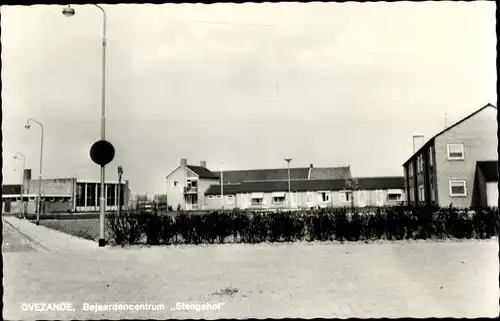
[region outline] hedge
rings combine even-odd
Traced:
[[[145,238],[149,245],[170,244],[209,244],[231,242],[253,243],[268,242],[319,241],[363,241],[384,239],[391,240],[424,239],[444,239],[448,238],[465,239],[486,239],[497,235],[498,227],[498,209],[494,208],[472,211],[453,208],[411,208],[399,206],[388,208],[380,208],[370,213],[348,212],[344,209],[327,209],[292,212],[258,212],[235,210],[231,212],[209,212],[192,214],[182,211],[176,216],[142,212],[138,211],[123,213],[119,216],[115,213],[107,215],[108,239],[114,244],[138,244]]]

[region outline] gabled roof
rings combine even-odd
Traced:
[[[435,139],[437,137],[441,135],[451,129],[457,126],[465,121],[469,119],[473,116],[487,108],[490,107],[497,109],[497,107],[489,103],[488,104],[472,113],[465,117],[459,121],[448,127],[442,131],[438,133],[432,137],[416,152],[403,164],[403,166],[411,160],[424,149],[428,147]]]
[[[2,185],[2,195],[20,195],[21,191],[21,185],[19,184],[13,184],[11,185]]]
[[[204,167],[199,166],[187,165],[187,168],[194,172],[194,173],[198,175],[199,178],[212,179],[219,179],[219,176],[211,171]]]
[[[317,168],[311,168],[309,179],[313,180],[316,179],[341,179],[350,178],[351,176],[350,166],[345,166],[343,167],[339,167]]]
[[[225,184],[231,183],[231,184],[243,182],[270,181],[288,180],[288,168],[281,168],[279,169],[265,169],[243,170],[235,170],[223,171],[223,179]],[[308,167],[304,168],[290,168],[290,177],[292,180],[303,179],[308,179],[309,169]]]
[[[275,181],[243,182],[239,184],[223,185],[223,191],[225,195],[241,193],[264,192],[284,192],[288,191],[288,180],[277,180]],[[346,188],[346,183],[345,179],[325,180],[290,180],[290,190],[294,192],[317,191],[329,191],[342,190]],[[363,190],[390,189],[404,189],[404,177],[367,177],[365,178],[358,178],[358,189]],[[221,185],[211,185],[204,195],[220,195],[221,189]]]
[[[483,175],[486,182],[497,182],[499,177],[498,170],[498,161],[478,161],[477,164],[478,169],[480,170]]]

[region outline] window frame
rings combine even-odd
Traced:
[[[234,199],[234,195],[227,195],[227,204],[232,205],[233,205],[235,201]]]
[[[179,181],[178,180],[174,180],[173,183],[173,187],[179,187]]]
[[[328,191],[320,191],[319,194],[321,198],[321,203],[330,203],[332,199],[331,198],[331,193]],[[325,197],[322,196],[325,195]]]
[[[429,167],[432,167],[434,165],[433,158],[433,147],[432,144],[429,148],[428,153],[429,163]]]
[[[451,144],[447,144],[447,160],[464,160],[465,158],[465,151],[464,144],[462,143],[449,143]],[[450,147],[452,147],[453,146],[461,146],[461,152],[462,156],[460,157],[454,157],[450,156]]]
[[[419,202],[423,202],[427,201],[425,199],[425,186],[422,184],[418,186]]]
[[[462,179],[451,179],[453,180],[449,180],[449,196],[452,197],[458,197],[460,198],[467,197],[467,184],[466,180]],[[462,194],[453,194],[452,189],[452,185],[455,183],[463,183],[464,193]]]
[[[340,194],[340,202],[347,203],[347,202],[351,202],[352,198],[352,192],[348,191],[341,191]],[[351,195],[351,198],[347,196],[350,195]]]
[[[272,203],[275,204],[282,204],[286,203],[286,196],[282,197],[277,196],[273,196],[272,199]],[[277,201],[275,200],[279,198],[280,199],[284,199],[281,201]]]
[[[402,194],[401,192],[399,193],[388,193],[387,196],[387,200],[390,201],[402,201]],[[397,199],[390,199],[391,194],[392,195],[396,195],[398,196]]]
[[[209,195],[208,194],[207,199],[212,200],[214,199],[214,195]]]

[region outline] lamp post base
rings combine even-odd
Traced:
[[[39,225],[39,221],[37,220],[35,224],[38,225]]]
[[[105,245],[105,239],[99,239],[98,242],[98,246],[100,247],[104,247]]]

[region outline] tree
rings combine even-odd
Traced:
[[[345,178],[345,183],[346,191],[351,193],[351,212],[354,213],[354,191],[358,190],[359,186],[358,182],[359,183],[357,178],[347,178],[346,180]]]

